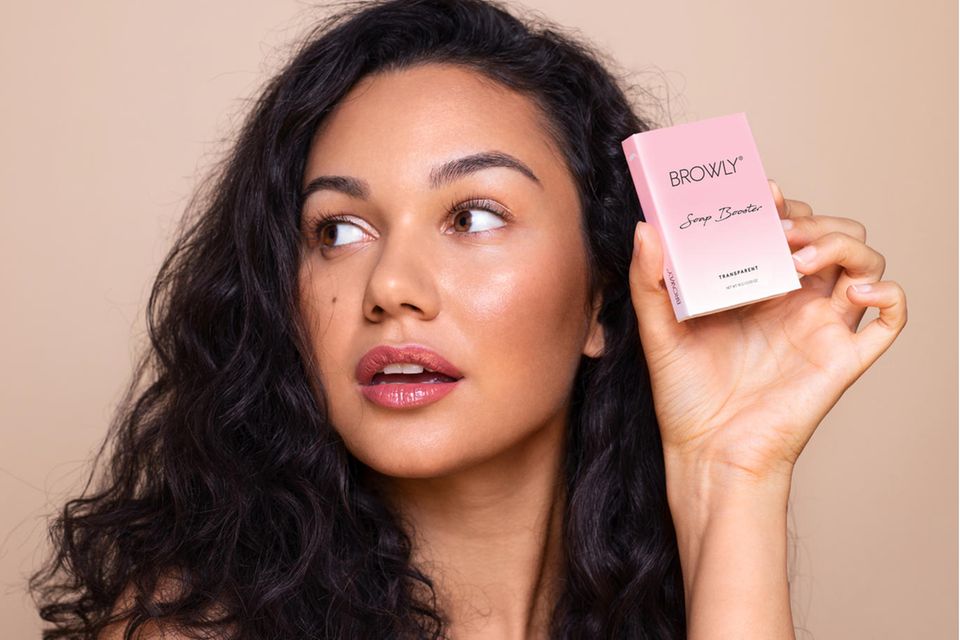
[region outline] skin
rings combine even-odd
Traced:
[[[322,174],[355,176],[369,182],[370,198],[362,200],[329,190],[313,194],[304,207],[304,251],[300,274],[301,312],[313,343],[318,375],[329,400],[330,415],[350,451],[371,468],[370,478],[416,530],[414,561],[438,582],[440,606],[452,619],[452,638],[545,638],[561,557],[560,535],[564,498],[558,489],[571,386],[580,354],[599,356],[604,344],[596,319],[599,299],[587,295],[587,267],[573,183],[529,101],[466,70],[433,64],[365,79],[339,105],[314,140],[303,184]],[[664,449],[668,500],[676,531],[685,590],[688,638],[794,639],[786,565],[786,513],[794,464],[819,423],[840,397],[889,347],[907,323],[906,297],[898,282],[882,280],[885,257],[867,244],[864,224],[847,217],[814,214],[808,203],[786,199],[773,181],[771,189],[803,286],[788,295],[677,323],[662,278],[663,256],[659,237],[648,223],[638,222],[629,279]],[[415,410],[386,410],[364,401],[352,376],[357,361],[371,346],[418,341],[435,349],[463,371],[461,387],[435,404]],[[427,184],[431,167],[464,155],[493,148],[518,157],[540,177],[541,186],[506,168],[486,168],[437,190]],[[489,233],[450,236],[447,205],[477,194],[492,199],[516,214],[504,227],[479,212],[480,225],[496,227]],[[344,236],[350,244],[325,254],[310,223],[325,211],[347,213],[365,230]],[[878,307],[879,316],[861,329],[860,321],[869,306]],[[120,623],[103,632],[101,638],[121,638]]]
[[[373,184],[370,202],[333,202],[320,208],[345,207],[370,222],[371,237],[326,260],[315,250],[303,263],[302,287],[322,381],[330,396],[331,414],[351,451],[374,470],[387,493],[417,529],[417,558],[441,580],[441,604],[452,616],[454,637],[543,638],[557,568],[563,497],[557,495],[566,411],[578,356],[603,351],[595,315],[585,314],[587,272],[572,179],[543,132],[533,105],[524,98],[457,68],[431,66],[372,78],[341,105],[315,140],[306,174],[335,173],[362,176]],[[793,466],[816,427],[846,389],[888,348],[906,323],[906,297],[897,283],[883,280],[884,256],[865,244],[865,226],[847,217],[815,215],[807,203],[785,199],[775,183],[770,184],[780,219],[803,280],[801,290],[748,306],[677,323],[662,278],[662,246],[648,223],[638,223],[629,281],[664,447],[669,503],[677,532],[687,600],[688,637],[794,638],[786,572],[786,511]],[[380,340],[420,340],[425,338],[462,368],[468,384],[426,410],[400,414],[364,404],[351,380],[352,369],[362,352]],[[460,154],[492,148],[515,152],[544,179],[539,190],[512,171],[497,169],[471,175],[464,190],[480,190],[520,214],[499,233],[457,242],[442,234],[443,203],[425,184],[431,166]],[[857,332],[867,306],[878,306],[879,317]],[[858,292],[851,286],[870,283],[871,292]]]
[[[803,286],[799,291],[725,312],[676,323],[662,280],[663,249],[657,233],[644,221],[637,224],[630,275],[631,294],[651,381],[664,450],[668,499],[677,534],[687,607],[688,638],[794,638],[786,565],[786,517],[792,474],[796,461],[822,419],[844,392],[890,347],[907,322],[906,297],[898,282],[881,280],[886,264],[884,255],[865,244],[866,227],[847,217],[814,214],[809,203],[786,199],[773,181],[770,188]],[[860,329],[860,321],[868,306],[878,307],[879,316]]]
[[[304,247],[300,278],[303,317],[310,332],[320,381],[328,399],[331,420],[351,452],[372,470],[372,479],[414,527],[417,563],[440,583],[441,605],[452,618],[451,632],[458,638],[542,638],[562,548],[558,545],[563,501],[559,491],[566,421],[574,378],[581,354],[596,356],[604,345],[587,289],[587,263],[575,185],[531,101],[466,69],[434,64],[367,77],[340,102],[313,140],[303,185],[321,175],[351,176],[367,182],[370,197],[363,199],[334,190],[315,191],[306,200],[302,214]],[[382,408],[361,396],[353,371],[364,352],[381,343],[428,345],[460,369],[464,377],[452,393],[429,406],[401,410]],[[539,184],[509,167],[487,167],[437,188],[430,188],[430,170],[444,162],[491,149],[519,158],[539,178]],[[457,224],[448,207],[472,197],[488,198],[514,214],[509,222],[473,207],[472,223]],[[335,237],[314,233],[319,215],[345,213],[351,222],[337,222]]]

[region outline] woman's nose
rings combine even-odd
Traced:
[[[400,317],[406,314],[411,314],[422,320],[429,320],[439,313],[439,298],[437,286],[437,267],[433,260],[429,241],[423,241],[423,234],[428,232],[422,229],[418,231],[414,223],[393,230],[379,239],[379,255],[368,277],[363,303],[365,316],[372,321],[381,321],[388,317]]]

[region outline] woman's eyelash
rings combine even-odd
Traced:
[[[463,201],[457,201],[448,206],[446,211],[448,217],[469,209],[481,209],[492,213],[507,221],[513,220],[513,214],[508,210],[490,199],[478,197],[474,197]]]
[[[331,214],[329,215],[320,215],[313,223],[313,233],[315,237],[322,238],[323,231],[330,225],[341,222],[356,224],[343,214]]]
[[[449,217],[468,209],[482,209],[500,217],[507,221],[513,220],[514,216],[510,211],[491,200],[486,198],[472,198],[465,200],[458,200],[446,208],[446,216]],[[322,238],[323,231],[330,225],[342,222],[357,225],[344,214],[331,214],[318,217],[313,224],[314,237]],[[471,232],[462,232],[467,235]],[[474,233],[485,233],[482,231]]]

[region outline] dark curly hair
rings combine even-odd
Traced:
[[[622,151],[621,140],[654,127],[653,120],[639,117],[627,96],[652,97],[650,91],[618,79],[607,56],[532,11],[524,21],[498,3],[481,0],[378,0],[342,5],[310,31],[281,71],[265,84],[228,153],[196,191],[174,245],[160,268],[146,308],[150,347],[143,353],[80,496],[68,501],[49,527],[55,550],[29,581],[49,638],[94,638],[106,625],[127,620],[126,639],[150,622],[162,622],[189,633],[212,632],[238,638],[443,638],[448,620],[438,608],[434,582],[411,562],[411,538],[398,517],[363,480],[363,465],[348,452],[329,419],[326,400],[313,372],[308,339],[297,311],[301,182],[313,133],[338,101],[365,75],[434,61],[461,65],[528,97],[538,106],[577,186],[592,292],[601,291],[605,352],[595,359],[582,356],[575,380],[566,450],[563,585],[551,619],[551,638],[684,638],[684,593],[675,533],[667,501],[662,447],[628,284],[634,226],[643,216]],[[162,583],[173,574],[179,587],[160,598]],[[98,473],[98,463],[108,450],[109,463]]]

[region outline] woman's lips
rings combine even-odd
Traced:
[[[370,401],[385,408],[398,409],[414,408],[431,404],[438,401],[451,392],[460,384],[460,379],[452,382],[414,383],[389,383],[366,385],[360,385],[361,392]]]
[[[355,376],[358,382],[364,385],[369,385],[377,372],[383,369],[386,365],[402,363],[419,365],[431,371],[441,373],[455,379],[463,378],[463,374],[453,365],[433,350],[423,345],[411,344],[402,346],[382,345],[376,346],[361,357],[356,367]]]

